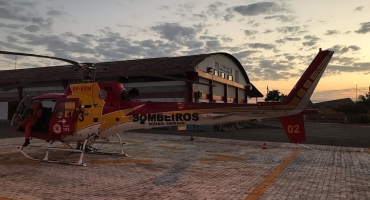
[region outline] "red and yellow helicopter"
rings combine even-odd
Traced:
[[[89,145],[99,141],[105,141],[114,135],[118,135],[121,151],[120,155],[126,156],[123,151],[121,138],[117,133],[134,129],[149,129],[154,127],[173,126],[183,126],[189,124],[212,124],[253,119],[279,118],[287,135],[291,142],[298,143],[305,140],[305,133],[303,115],[319,112],[315,110],[309,110],[305,108],[311,96],[330,60],[334,52],[320,49],[317,55],[285,99],[281,102],[258,102],[254,104],[222,103],[199,103],[177,102],[144,102],[130,101],[134,97],[139,95],[139,91],[134,88],[126,91],[122,83],[114,82],[94,82],[93,78],[82,83],[69,85],[63,93],[54,93],[44,94],[31,98],[26,95],[20,103],[11,121],[11,126],[21,132],[25,131],[19,127],[19,122],[29,115],[29,111],[37,101],[42,104],[54,103],[52,108],[43,107],[42,115],[32,129],[31,137],[44,140],[50,143],[50,147],[46,148],[46,154],[44,159],[37,159],[30,156],[26,153],[23,147],[18,148],[27,158],[34,160],[61,163],[65,162],[49,160],[48,155],[50,149],[66,151],[66,149],[51,146],[55,141],[59,141],[68,146],[70,151],[81,153],[80,159],[76,162],[71,162],[67,164],[84,165],[83,156]],[[90,63],[80,63],[66,59],[39,55],[4,51],[0,51],[0,54],[20,55],[54,59],[68,62],[78,69],[83,71],[89,75],[99,69]],[[80,149],[74,148],[70,143],[80,143]],[[17,88],[17,84],[10,87]],[[100,154],[104,152],[94,152]]]

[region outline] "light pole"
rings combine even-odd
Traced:
[[[355,100],[357,103],[357,82],[355,82],[356,86],[356,96]]]

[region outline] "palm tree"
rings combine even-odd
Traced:
[[[370,106],[370,97],[367,93],[366,97],[365,95],[360,95],[359,94],[358,99],[361,100],[356,103],[362,104],[366,106]]]

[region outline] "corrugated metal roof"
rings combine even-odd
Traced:
[[[109,67],[109,71],[96,73],[96,78],[104,78],[122,76],[141,76],[149,74],[180,74],[186,72],[192,72],[198,64],[209,56],[218,54],[227,56],[228,57],[235,62],[246,81],[250,83],[249,79],[241,63],[233,56],[227,53],[220,52],[216,53],[171,57],[154,58],[130,60],[95,63],[96,68]],[[25,82],[30,81],[35,82],[54,81],[64,79],[68,80],[81,78],[81,74],[74,71],[74,67],[70,65],[65,65],[63,66],[54,66],[46,67],[11,70],[0,71],[0,84],[11,84],[19,82]],[[253,97],[264,97],[254,86],[252,90]]]

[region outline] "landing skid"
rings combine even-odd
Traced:
[[[123,150],[123,145],[126,143],[124,143],[119,135],[120,134],[116,134],[117,138],[118,136],[119,141],[115,142],[112,142],[108,140],[94,140],[90,141],[91,143],[86,146],[85,153],[87,154],[102,155],[119,156],[127,157],[128,156]],[[108,152],[98,151],[99,149],[93,147],[94,144],[116,144],[117,146],[117,143],[120,147],[121,152],[120,153],[112,152]]]
[[[17,147],[20,152],[27,158],[34,161],[45,162],[63,164],[74,165],[81,166],[85,166],[87,165],[83,163],[83,157],[85,152],[84,150],[72,149],[59,148],[55,147],[51,147],[54,141],[49,143],[50,147],[34,146],[28,146],[32,148],[37,148],[46,149],[46,153],[44,158],[43,159],[37,158],[32,157],[23,150],[24,148],[23,146],[19,146]],[[49,150],[62,151],[67,151],[76,153],[80,153],[80,157],[78,161],[76,162],[71,162],[56,160],[50,160],[49,157]],[[83,149],[85,149],[87,144],[88,140],[85,140],[84,144],[83,142]]]
[[[64,164],[81,166],[85,166],[87,165],[83,163],[83,158],[84,154],[106,155],[127,157],[128,155],[124,153],[122,145],[124,144],[119,134],[115,135],[119,138],[119,142],[111,142],[108,140],[102,141],[104,140],[91,140],[89,139],[85,140],[83,144],[81,145],[76,149],[68,143],[64,142],[63,144],[70,148],[65,148],[51,147],[51,145],[55,142],[53,141],[49,143],[49,147],[39,146],[31,146],[25,147],[21,146],[17,146],[18,150],[27,158],[34,161]],[[79,160],[76,162],[71,162],[56,160],[50,160],[49,157],[49,151],[66,151],[72,153],[79,153],[80,155]],[[119,144],[121,152],[120,153],[112,152],[105,152],[99,151],[95,148],[91,146],[96,143],[107,144]],[[46,151],[45,157],[43,159],[39,158],[35,158],[31,156],[24,151],[24,148],[36,148],[45,149]],[[91,145],[89,144],[87,143],[91,143]]]

